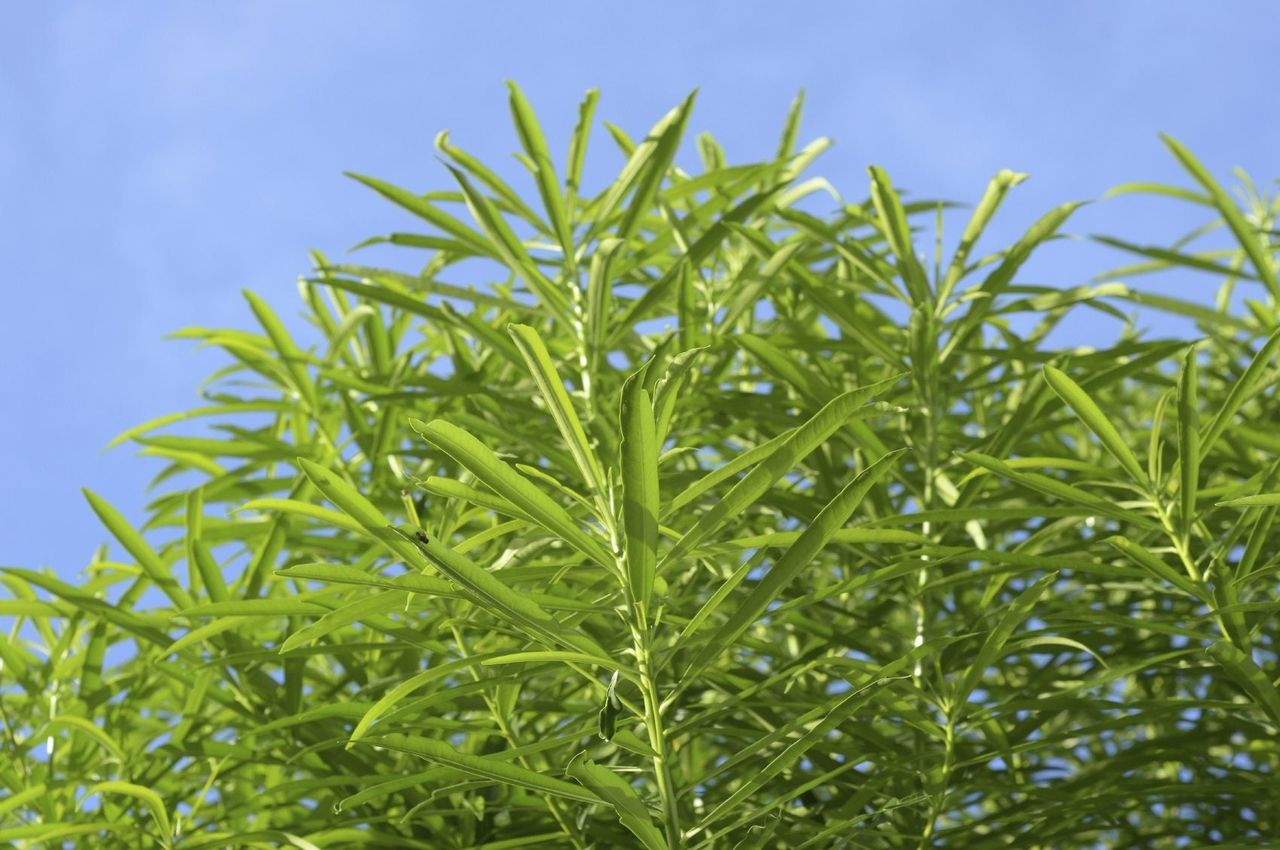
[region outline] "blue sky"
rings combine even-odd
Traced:
[[[863,195],[866,164],[877,163],[915,194],[972,202],[992,174],[1004,166],[1031,173],[1003,211],[991,238],[1011,237],[1057,202],[1097,197],[1113,184],[1135,180],[1184,181],[1155,136],[1161,130],[1182,139],[1220,177],[1240,165],[1263,183],[1280,176],[1279,7],[1273,1],[896,3],[598,2],[74,2],[6,4],[0,16],[7,43],[0,61],[0,245],[6,265],[0,321],[1,443],[8,455],[0,495],[0,564],[50,566],[72,577],[105,536],[77,491],[89,485],[138,521],[154,465],[123,448],[103,453],[107,440],[132,424],[194,404],[199,381],[220,363],[215,356],[161,336],[184,325],[248,325],[241,289],[252,288],[289,316],[311,247],[335,256],[364,237],[406,225],[402,216],[341,175],[348,168],[423,190],[448,183],[431,147],[438,129],[485,161],[503,161],[516,147],[507,119],[504,79],[519,80],[537,109],[555,150],[562,150],[584,89],[601,89],[600,116],[637,134],[696,86],[702,89],[691,129],[713,131],[738,161],[770,153],[788,103],[801,86],[809,93],[804,138],[828,134],[838,143],[815,168],[851,198]],[[1166,243],[1202,219],[1194,210],[1120,198],[1089,207],[1073,223],[1073,233],[1105,232]],[[1078,284],[1105,267],[1107,258],[1078,243],[1052,245],[1028,274],[1041,283]],[[1213,281],[1171,277],[1160,284],[1188,297],[1209,293]],[[1081,342],[1104,329],[1079,326]]]

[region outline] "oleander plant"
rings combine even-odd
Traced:
[[[120,435],[159,465],[144,523],[134,526],[100,494],[85,492],[108,540],[74,582],[47,568],[0,571],[0,847],[648,850],[1273,847],[1280,830],[1280,590],[1279,202],[1240,176],[1233,194],[1173,138],[1163,142],[1187,173],[1186,186],[1120,186],[1203,211],[1204,227],[1158,247],[1098,236],[1123,264],[1097,280],[1026,282],[1022,270],[1034,251],[1068,234],[1076,202],[1051,209],[1006,248],[977,247],[1021,173],[1000,171],[971,208],[903,196],[879,167],[856,201],[807,171],[828,142],[799,143],[799,98],[771,160],[734,165],[710,136],[684,146],[692,96],[636,140],[610,124],[601,157],[621,162],[607,186],[582,185],[597,96],[587,94],[564,159],[553,157],[527,99],[512,85],[509,105],[527,181],[509,181],[440,134],[440,190],[423,193],[351,175],[403,211],[407,229],[362,243],[404,260],[397,271],[314,257],[314,272],[299,283],[305,329],[246,292],[256,328],[187,328],[176,335],[226,352],[198,407],[156,419]],[[1055,344],[1083,314],[1115,324],[1110,348]],[[1159,311],[1180,317],[1196,336],[1152,338],[1136,322]],[[1218,289],[1180,300],[1159,291],[1172,273]]]

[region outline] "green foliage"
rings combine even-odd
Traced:
[[[296,339],[263,299],[246,294],[260,330],[189,328],[179,334],[228,353],[198,409],[156,419],[122,435],[165,463],[143,528],[134,528],[101,496],[85,493],[112,538],[75,586],[39,570],[5,569],[0,642],[0,845],[207,848],[1013,848],[1264,847],[1280,831],[1277,552],[1280,499],[1276,202],[1247,189],[1239,205],[1181,144],[1166,140],[1195,187],[1121,186],[1203,206],[1229,247],[1146,247],[1102,237],[1140,260],[1093,285],[1062,289],[1018,282],[1028,257],[1062,232],[1077,203],[1052,209],[1011,246],[979,257],[973,250],[1020,173],[993,177],[949,257],[920,250],[947,220],[945,204],[903,199],[884,170],[871,168],[867,200],[824,202],[825,181],[800,177],[827,142],[796,149],[799,99],[772,161],[729,166],[714,139],[699,138],[700,171],[680,163],[692,96],[637,142],[609,126],[623,159],[617,179],[591,195],[581,181],[597,96],[588,94],[561,174],[530,105],[514,85],[510,103],[531,190],[524,194],[441,135],[437,142],[455,187],[424,194],[357,177],[417,220],[420,229],[369,240],[427,252],[418,274],[317,259],[300,292],[312,334]],[[1177,267],[1223,278],[1216,307],[1128,287],[1117,279]],[[1054,349],[1047,336],[1078,310],[1125,321],[1113,347]],[[1195,319],[1203,340],[1143,339],[1117,306],[1129,302]],[[207,427],[184,435],[170,427],[198,417]]]

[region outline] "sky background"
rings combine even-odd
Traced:
[[[1049,207],[1131,181],[1187,182],[1156,138],[1162,130],[1182,140],[1223,180],[1238,165],[1269,186],[1280,173],[1280,5],[1273,0],[1197,2],[811,2],[405,2],[68,2],[5,3],[0,12],[0,236],[4,269],[0,336],[0,446],[7,455],[0,480],[0,565],[47,566],[74,577],[106,536],[77,490],[88,485],[139,522],[154,464],[123,447],[103,452],[111,437],[133,424],[196,404],[198,383],[223,361],[165,333],[189,325],[248,327],[252,319],[239,291],[249,287],[292,318],[309,248],[336,257],[367,236],[407,227],[408,218],[340,174],[344,169],[373,174],[420,191],[449,186],[431,146],[439,129],[485,162],[508,161],[517,144],[509,124],[503,80],[518,80],[537,110],[554,151],[563,151],[584,90],[601,89],[599,116],[638,136],[696,86],[701,90],[690,130],[714,132],[735,162],[771,155],[788,103],[801,87],[809,94],[802,140],[828,135],[838,143],[813,168],[851,199],[865,195],[866,164],[880,164],[913,195],[973,202],[994,172],[1006,166],[1033,175],[1009,197],[986,245],[1012,238]],[[1205,218],[1195,209],[1122,197],[1085,208],[1067,229],[1166,244]],[[1045,249],[1023,278],[1039,283],[1079,285],[1118,260],[1082,243],[1057,243]],[[1158,282],[1173,295],[1206,297],[1214,280],[1169,275]],[[619,159],[602,132],[590,154],[588,174],[610,175]],[[1115,327],[1080,322],[1069,329],[1083,343],[1106,340]]]

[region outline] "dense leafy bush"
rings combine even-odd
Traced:
[[[1010,247],[981,256],[974,245],[1021,174],[997,174],[954,241],[945,204],[902,201],[883,171],[872,168],[868,200],[833,204],[825,181],[800,177],[826,142],[797,149],[798,103],[772,162],[731,166],[713,139],[699,138],[700,173],[675,165],[692,102],[679,105],[638,142],[608,127],[626,162],[615,181],[594,194],[579,185],[596,98],[589,95],[559,170],[522,95],[512,88],[511,112],[536,195],[524,196],[443,136],[437,141],[457,188],[424,195],[357,177],[428,227],[375,240],[428,252],[417,274],[317,260],[301,291],[313,343],[297,342],[263,300],[247,295],[260,330],[188,329],[179,335],[224,349],[232,362],[209,382],[203,407],[151,422],[123,436],[165,462],[145,528],[137,532],[98,494],[87,498],[114,538],[75,585],[44,571],[6,569],[1,674],[0,839],[10,846],[396,848],[1027,848],[1263,846],[1280,831],[1276,591],[1280,461],[1274,355],[1279,344],[1275,204],[1252,193],[1238,206],[1181,145],[1166,139],[1194,187],[1129,187],[1198,204],[1233,240],[1228,248],[1148,248],[1107,240],[1139,258],[1117,278],[1179,266],[1224,279],[1216,308],[1135,291],[1115,281],[1068,288],[1020,283],[1027,256],[1062,232],[1076,204],[1052,209]],[[1112,348],[1054,350],[1045,337],[1079,309],[1117,317],[1125,328]],[[1133,303],[1194,318],[1204,340],[1145,339],[1124,322]],[[181,435],[168,427],[197,416],[213,425]]]

